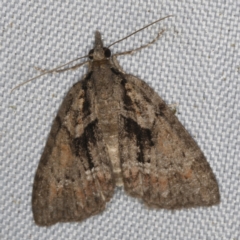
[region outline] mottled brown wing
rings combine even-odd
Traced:
[[[130,75],[124,76],[123,84],[125,89],[124,103],[125,113],[121,115],[120,146],[121,162],[123,174],[124,188],[131,196],[142,198],[146,205],[154,207],[170,209],[177,209],[186,207],[209,206],[219,203],[220,197],[218,186],[214,175],[207,161],[199,147],[177,118],[160,97],[145,83],[137,78]]]
[[[58,222],[75,221],[80,221],[103,210],[107,201],[112,197],[115,185],[108,153],[104,144],[102,134],[99,129],[97,119],[91,111],[92,104],[91,100],[91,96],[88,96],[88,79],[86,79],[74,85],[65,98],[54,122],[43,153],[36,173],[33,187],[32,204],[33,214],[35,222],[41,226],[48,226]]]

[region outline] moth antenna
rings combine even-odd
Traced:
[[[62,65],[60,65],[53,69],[45,71],[41,74],[30,79],[18,85],[11,90],[10,94],[15,90],[31,81],[35,80],[35,79],[39,78],[44,75],[51,73],[56,72],[60,69],[58,68],[61,68],[67,65],[71,64],[71,63],[81,59],[84,58],[88,57],[88,55],[85,55],[85,56],[77,58],[73,60],[69,61],[69,62]],[[89,61],[87,61],[82,64],[82,65],[84,64],[88,62]]]
[[[11,93],[15,90],[31,81],[35,80],[35,79],[39,78],[44,75],[55,72],[61,68],[67,65],[68,65],[73,62],[89,56],[90,55],[85,55],[85,56],[78,58],[75,59],[69,62],[62,65],[56,67],[56,68],[46,71],[41,74],[26,81],[18,85],[12,89],[10,93]],[[170,17],[175,16],[173,15],[168,15],[168,16],[161,18],[151,23],[136,31],[117,41],[109,45],[108,48],[109,48],[115,44],[120,42],[141,31],[158,22]],[[87,61],[82,64],[82,65],[88,62],[89,61]]]
[[[138,32],[139,32],[145,29],[146,28],[147,28],[152,25],[167,18],[174,16],[175,15],[169,15],[163,18],[161,18],[149,24],[138,30],[134,32],[119,40],[118,40],[115,42],[109,45],[108,48],[109,48],[115,44],[120,42],[124,40],[137,33]]]

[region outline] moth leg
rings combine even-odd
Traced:
[[[162,31],[158,33],[157,37],[155,38],[150,42],[146,44],[141,46],[138,48],[131,50],[125,52],[119,53],[114,54],[113,57],[119,56],[121,55],[134,54],[135,52],[147,47],[148,47],[153,44],[158,40],[165,30],[162,30]]]

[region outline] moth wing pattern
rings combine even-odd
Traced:
[[[49,226],[59,222],[81,221],[104,210],[106,204],[113,195],[115,186],[122,186],[129,195],[143,199],[146,206],[169,209],[178,209],[190,207],[209,206],[219,203],[220,196],[217,182],[211,168],[199,147],[174,114],[157,93],[143,81],[131,75],[124,73],[113,55],[110,59],[111,54],[110,50],[104,47],[100,32],[96,31],[94,49],[89,51],[88,72],[84,79],[74,85],[66,95],[54,121],[34,179],[32,199],[32,209],[35,222],[40,226]]]
[[[33,213],[35,222],[41,226],[48,226],[60,222],[81,221],[104,210],[106,202],[112,197],[115,185],[109,158],[106,148],[102,140],[102,135],[98,127],[98,122],[96,116],[90,112],[91,108],[91,97],[87,96],[88,80],[86,79],[75,84],[69,91],[62,104],[54,121],[34,179],[32,202]]]
[[[219,203],[220,196],[217,182],[211,168],[199,147],[174,114],[157,93],[143,81],[131,75],[126,74],[124,77],[125,98],[124,96],[125,108],[124,112],[121,116],[121,127],[119,136],[122,172],[125,191],[132,196],[142,198],[145,204],[150,207],[170,209],[178,209],[190,207],[207,206]]]

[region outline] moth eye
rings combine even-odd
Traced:
[[[104,50],[104,54],[106,58],[109,58],[111,55],[111,51],[107,48],[103,48]]]
[[[92,49],[90,50],[88,55],[89,59],[93,59],[93,57],[94,49]]]

